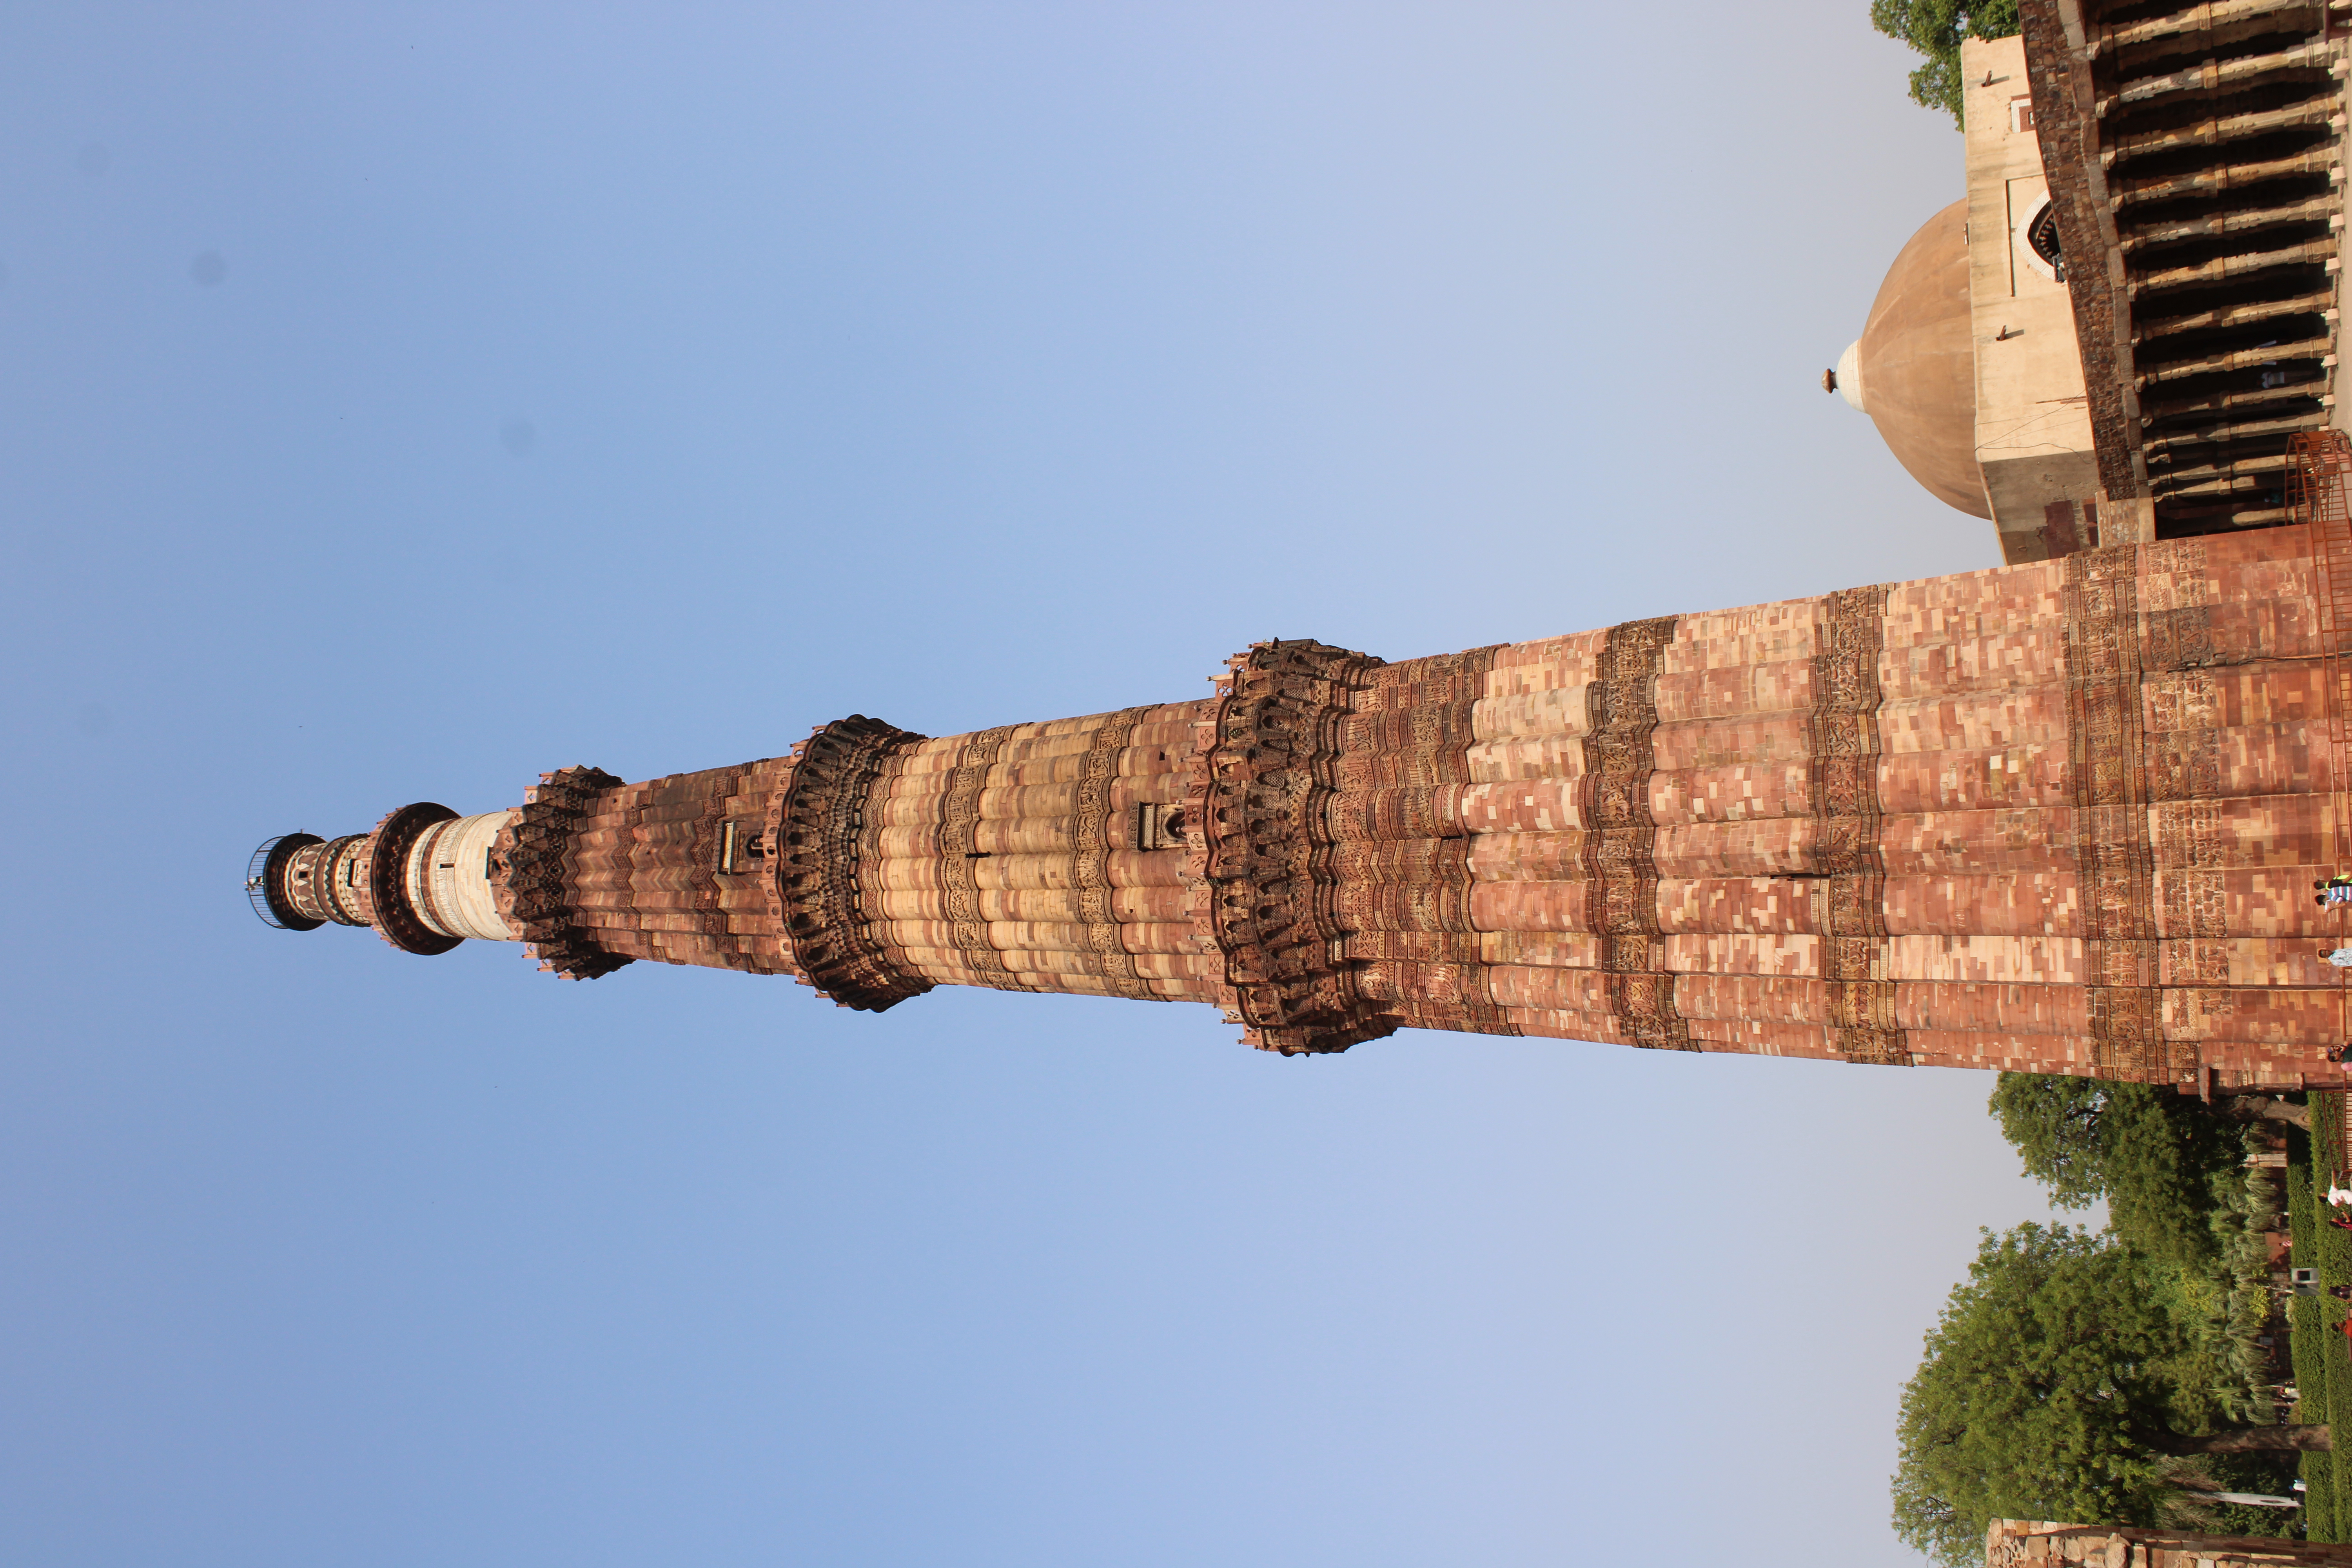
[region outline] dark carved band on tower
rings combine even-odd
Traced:
[[[574,766],[541,775],[540,785],[529,791],[516,820],[500,830],[492,852],[506,872],[495,884],[499,912],[518,932],[543,968],[572,980],[598,978],[633,962],[630,957],[611,952],[598,943],[592,930],[575,923],[576,903],[572,884],[572,859],[576,835],[597,793],[621,785],[623,781],[599,768]]]
[[[867,791],[887,759],[900,748],[924,738],[862,714],[824,725],[793,751],[789,773],[772,795],[767,830],[774,868],[769,900],[794,968],[803,982],[846,1008],[878,1012],[933,988],[930,982],[912,973],[874,933],[859,898],[859,849]]]
[[[1005,744],[1018,725],[1006,725],[974,733],[963,744],[940,799],[937,854],[943,912],[952,941],[964,961],[991,988],[1017,991],[1034,990],[1008,968],[991,939],[982,907],[976,861],[981,856],[978,841],[982,797]]]
[[[1650,800],[1654,732],[1659,723],[1655,679],[1664,650],[1675,638],[1676,616],[1620,624],[1609,629],[1595,679],[1587,689],[1588,725],[1582,742],[1584,767],[1580,784],[1589,928],[1603,939],[1610,1011],[1629,1042],[1646,1048],[1698,1049],[1674,1003],[1675,976],[1668,971],[1657,910],[1656,833]]]
[[[1877,773],[1882,747],[1878,718],[1883,698],[1879,669],[1884,647],[1887,589],[1876,586],[1837,592],[1823,600],[1822,629],[1813,668],[1811,788],[1820,837],[1816,868],[1827,877],[1820,927],[1830,1021],[1840,1053],[1853,1062],[1907,1066],[1912,1060],[1897,1014],[1895,984],[1890,979]]]
[[[2088,1026],[2100,1074],[2160,1083],[2172,1075],[2168,1048],[2160,1036],[2142,716],[2138,552],[2126,545],[2080,552],[2067,559],[2065,662],[2085,954]]]
[[[389,813],[373,829],[373,850],[368,864],[369,889],[375,927],[385,941],[404,951],[422,955],[436,955],[456,948],[464,940],[428,928],[411,901],[406,877],[408,852],[426,828],[458,816],[452,808],[434,803],[415,803]]]
[[[1076,911],[1087,945],[1081,956],[1089,973],[1102,979],[1115,995],[1133,1000],[1164,1000],[1141,975],[1134,958],[1124,944],[1112,909],[1114,889],[1108,875],[1112,797],[1120,751],[1130,744],[1136,727],[1151,710],[1138,706],[1111,714],[1090,734],[1077,785],[1073,834],[1074,849],[1073,883]]]
[[[1329,1052],[1393,1033],[1398,1025],[1359,993],[1337,915],[1328,803],[1337,791],[1341,724],[1350,710],[1350,695],[1381,660],[1307,640],[1261,643],[1228,662],[1233,673],[1202,730],[1186,815],[1194,834],[1189,863],[1194,927],[1211,931],[1225,963],[1219,1001],[1253,1045],[1286,1055]]]

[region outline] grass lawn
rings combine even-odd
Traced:
[[[2324,1223],[2329,1211],[2322,1199],[2328,1184],[2344,1184],[2342,1121],[2345,1096],[2339,1092],[2310,1093],[2311,1136],[2291,1131],[2289,1143],[2288,1201],[2295,1267],[2317,1267],[2322,1285],[2352,1284],[2352,1234]],[[2288,1299],[2294,1383],[2301,1397],[2294,1417],[2298,1424],[2328,1424],[2334,1431],[2352,1436],[2352,1352],[2341,1329],[2347,1313],[2347,1304],[2323,1296]],[[2316,1542],[2352,1541],[2352,1450],[2340,1458],[2334,1453],[2304,1454],[2300,1471],[2307,1489],[2304,1516],[2307,1539]]]

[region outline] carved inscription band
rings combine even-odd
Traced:
[[[1888,977],[1889,936],[1885,913],[1885,865],[1880,845],[1882,813],[1878,794],[1882,686],[1879,668],[1885,642],[1887,589],[1871,586],[1832,594],[1822,600],[1812,674],[1810,772],[1816,831],[1815,869],[1827,877],[1816,884],[1816,910],[1830,1029],[1842,1056],[1853,1062],[1909,1066],[1912,1058],[1897,1014],[1895,984]]]
[[[2161,1035],[2142,705],[2137,548],[2121,544],[2068,556],[2064,631],[2072,789],[2085,952],[2088,1022],[2099,1076],[2162,1083],[2174,1078],[2176,1066]]]
[[[862,906],[858,879],[864,810],[874,781],[891,754],[921,737],[864,716],[855,715],[823,727],[793,752],[789,773],[772,795],[767,829],[775,868],[771,905],[800,979],[845,1007],[878,1012],[932,988],[931,983],[912,973],[877,934]]]
[[[1676,1007],[1658,920],[1654,823],[1650,800],[1654,732],[1658,723],[1654,680],[1664,651],[1675,637],[1677,616],[1619,624],[1608,630],[1594,679],[1587,687],[1587,729],[1582,740],[1581,815],[1585,826],[1582,851],[1589,928],[1602,939],[1611,1014],[1628,1042],[1645,1048],[1698,1049]]]
[[[1089,973],[1102,979],[1114,995],[1139,1000],[1163,1000],[1140,973],[1121,936],[1113,907],[1115,892],[1108,877],[1108,861],[1112,847],[1113,799],[1121,752],[1129,747],[1138,723],[1152,710],[1137,706],[1108,716],[1090,734],[1077,786],[1076,809],[1072,826],[1074,853],[1073,883],[1076,910],[1087,946],[1081,956]]]
[[[1008,969],[990,938],[979,895],[976,861],[985,854],[977,846],[982,795],[988,786],[990,773],[1015,726],[1006,725],[975,733],[965,742],[942,795],[937,850],[944,917],[950,924],[952,940],[980,984],[1002,990],[1034,991]]]

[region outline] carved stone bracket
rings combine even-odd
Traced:
[[[1195,929],[1211,933],[1225,962],[1219,1000],[1229,1016],[1244,1025],[1244,1042],[1286,1055],[1334,1052],[1393,1033],[1399,1023],[1359,994],[1336,914],[1333,843],[1325,808],[1337,785],[1340,723],[1349,712],[1350,695],[1381,660],[1308,640],[1261,643],[1228,662],[1233,673],[1202,732],[1186,813],[1193,831],[1188,879]]]
[[[595,795],[625,782],[596,767],[572,767],[542,774],[539,786],[528,792],[518,819],[500,830],[492,849],[493,858],[505,870],[493,883],[499,913],[517,931],[541,966],[570,980],[595,979],[634,961],[630,957],[610,952],[598,943],[593,931],[575,924],[571,860],[574,836]]]
[[[793,751],[789,773],[772,795],[767,832],[774,868],[770,903],[800,979],[845,1007],[878,1012],[932,989],[932,984],[916,974],[875,934],[859,902],[857,874],[865,805],[871,786],[884,763],[898,748],[923,738],[861,714],[824,725]]]

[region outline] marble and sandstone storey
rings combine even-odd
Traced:
[[[2076,1563],[2087,1568],[2352,1568],[2352,1546],[2284,1538],[2217,1536],[2139,1528],[1997,1520],[1987,1530],[1986,1568],[2066,1568]]]
[[[2345,910],[2315,907],[2312,886],[2347,863],[2327,656],[2309,530],[2300,525],[2081,551],[2054,560],[1395,662],[1304,641],[1262,644],[1235,658],[1210,698],[929,739],[862,716],[826,724],[788,755],[630,784],[587,767],[546,774],[520,807],[465,818],[437,805],[402,807],[364,836],[275,839],[257,854],[247,889],[272,924],[366,924],[408,952],[441,952],[467,937],[521,942],[557,974],[590,979],[640,959],[795,976],[845,1006],[879,1011],[943,984],[1209,1004],[1264,1049],[1329,1053],[1411,1026],[1705,1051],[2090,1075],[2213,1089],[2342,1084],[2345,993],[2324,956],[2346,928]]]

